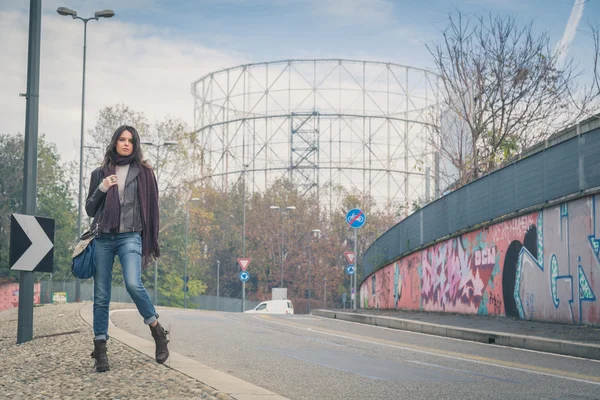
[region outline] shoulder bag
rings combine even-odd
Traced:
[[[84,233],[81,237],[74,250],[72,257],[72,266],[71,271],[74,276],[80,279],[88,279],[94,276],[95,272],[95,238],[97,237],[99,228],[97,223],[94,228]]]

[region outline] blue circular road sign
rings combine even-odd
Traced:
[[[358,208],[357,208],[350,210],[346,215],[346,221],[350,227],[357,229],[363,226],[366,221],[366,216],[362,210]]]
[[[349,275],[353,275],[355,272],[355,268],[353,264],[351,264],[347,266],[345,272]]]
[[[246,271],[241,271],[239,275],[240,280],[243,282],[247,282],[249,280],[250,276],[250,274]]]

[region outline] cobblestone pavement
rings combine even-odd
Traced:
[[[164,365],[158,365],[155,361],[115,340],[109,340],[108,353],[111,371],[96,374],[93,359],[89,358],[93,348],[93,333],[91,327],[84,322],[79,315],[80,303],[63,305],[47,305],[34,308],[34,340],[20,345],[16,345],[18,315],[17,308],[0,312],[0,395],[0,399],[194,399],[224,400],[233,398]]]

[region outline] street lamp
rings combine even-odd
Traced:
[[[311,279],[311,244],[313,235],[317,237],[317,239],[320,235],[321,231],[320,229],[313,229],[309,238],[309,242],[308,263],[308,312],[310,315],[311,309]]]
[[[288,206],[283,209],[278,206],[271,205],[270,208],[272,210],[276,210],[280,212],[281,216],[281,288],[283,288],[283,271],[284,257],[283,253],[284,241],[284,229],[283,231],[284,226],[283,221],[284,223],[284,214],[285,214],[290,211],[294,210],[297,208],[294,206]]]
[[[217,311],[220,311],[220,296],[219,287],[220,281],[219,283],[220,277],[220,260],[217,260]]]
[[[156,147],[157,161],[154,169],[157,182],[158,186],[159,178],[160,152],[160,147],[166,147],[171,146],[179,144],[174,141],[165,141],[162,143],[156,144],[150,141],[143,141],[140,143],[149,146]],[[154,269],[154,305],[158,305],[158,292],[157,288],[158,266],[158,259],[156,259]]]
[[[102,148],[98,146],[94,146],[86,145],[85,144],[84,149],[89,150],[102,150]],[[89,151],[88,153],[87,151],[84,165],[86,170],[87,170],[89,162]],[[78,279],[76,282],[76,298],[78,297],[78,293],[80,293],[80,282]],[[91,224],[93,220],[93,217],[88,217],[88,225],[92,225]],[[83,175],[87,175],[87,172],[84,171],[84,173],[82,176],[83,178]]]
[[[246,164],[244,164],[242,187],[243,195],[243,218],[242,241],[242,257],[246,257],[245,249],[246,227],[246,168],[249,166]],[[245,300],[246,296],[245,287],[246,282],[242,280],[242,312],[245,312]]]
[[[186,217],[185,240],[185,257],[184,280],[184,308],[188,309],[187,308],[187,297],[188,289],[187,285],[188,281],[188,246],[189,238],[188,240],[189,232],[189,217],[190,219],[189,205],[191,202],[195,202],[200,201],[200,198],[191,198],[186,207]]]
[[[325,276],[324,281],[324,307],[326,310],[327,306],[327,279]]]
[[[77,12],[65,7],[59,7],[57,10],[58,14],[65,16],[70,16],[74,19],[81,19],[84,23],[84,36],[83,59],[82,97],[81,116],[80,145],[79,175],[78,212],[78,218],[77,222],[78,226],[78,238],[80,238],[82,233],[81,219],[82,213],[82,197],[83,175],[83,164],[84,142],[84,118],[85,96],[85,84],[86,62],[87,23],[89,20],[99,20],[99,18],[111,18],[116,14],[111,10],[105,10],[96,12],[94,17],[86,18],[77,17]],[[76,302],[80,302],[80,281],[76,279],[76,289],[75,298]]]

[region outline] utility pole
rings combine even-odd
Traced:
[[[191,199],[186,205],[186,213],[185,236],[185,255],[184,278],[184,283],[183,287],[184,293],[184,308],[187,309],[189,287],[188,286],[189,279],[188,274],[188,264],[189,230],[189,226],[190,212],[189,208],[191,202],[199,201],[201,199],[196,197]]]
[[[308,312],[310,315],[311,309],[311,303],[310,305],[311,299],[311,262],[312,264],[311,257],[311,245],[313,234],[315,234],[317,238],[319,237],[321,230],[319,229],[313,229],[311,232],[309,240],[308,257]]]
[[[281,279],[281,288],[283,288],[283,277],[284,257],[284,213],[286,213],[290,211],[294,210],[297,208],[294,206],[288,206],[284,209],[283,209],[278,206],[271,205],[269,209],[276,210],[281,213],[281,268],[280,266],[281,272],[280,271]]]
[[[156,160],[156,164],[154,168],[155,175],[158,186],[160,177],[159,173],[160,161],[160,148],[164,147],[177,145],[177,142],[173,141],[165,141],[161,144],[156,144],[150,141],[142,141],[141,144],[148,145],[156,148],[156,154],[157,152]],[[158,304],[158,259],[155,259],[154,266],[154,305],[157,306]],[[160,202],[160,194],[159,196],[159,204]]]

